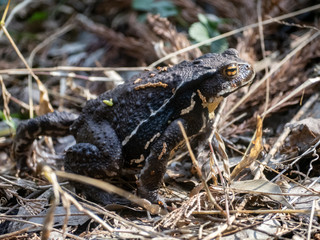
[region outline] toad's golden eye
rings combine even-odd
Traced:
[[[231,78],[236,77],[238,74],[238,64],[236,63],[232,63],[228,65],[223,69],[223,74],[228,77]]]

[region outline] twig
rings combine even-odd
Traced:
[[[108,192],[114,193],[128,199],[129,200],[135,203],[149,211],[153,214],[156,214],[163,215],[166,213],[160,206],[155,204],[151,204],[150,202],[126,191],[107,182],[100,180],[80,175],[61,171],[55,171],[55,174],[60,177],[66,178],[71,180],[83,183],[92,185],[101,189]]]
[[[312,206],[309,219],[308,231],[307,238],[309,240],[311,239],[311,236],[312,226],[314,214],[315,212],[316,200],[313,200],[312,202]]]
[[[264,40],[263,28],[262,19],[262,12],[261,14],[262,6],[262,1],[260,0],[258,0],[257,9],[258,18],[259,28],[260,44],[262,52],[263,59],[264,59],[266,58],[266,54]],[[265,109],[264,111],[268,110],[267,109],[269,104],[270,86],[270,78],[267,78],[266,81],[266,92]],[[267,65],[265,68],[265,75],[267,75],[269,71]]]
[[[93,72],[114,71],[120,71],[118,72],[127,71],[137,71],[150,70],[153,68],[141,67],[87,67],[67,66],[55,66],[57,67],[37,68],[31,68],[33,72],[48,72],[54,76],[55,76],[55,74],[61,74],[58,72],[65,72],[69,71],[74,72]],[[29,74],[28,69],[24,68],[19,68],[21,69],[8,69],[0,70],[0,74],[15,75],[22,75]]]
[[[235,213],[242,214],[270,214],[274,213],[291,214],[310,214],[312,210],[308,209],[275,209],[261,210],[255,209],[257,210],[230,210],[231,215],[232,214],[237,214]],[[218,211],[220,210],[210,210],[206,211],[205,210],[201,211],[195,211],[191,214],[196,215],[215,215],[222,214]],[[316,210],[314,211],[318,214],[320,214],[320,210]]]

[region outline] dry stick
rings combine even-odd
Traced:
[[[211,223],[211,221],[209,221],[205,223],[200,225],[198,232],[198,239],[202,239],[202,235],[203,229],[204,227]]]
[[[259,179],[262,173],[263,164],[264,165],[266,165],[274,156],[278,149],[282,146],[284,141],[290,132],[290,127],[286,126],[283,131],[282,133],[272,147],[268,154],[262,162],[260,166],[260,171],[257,171],[255,175],[254,179]],[[277,104],[266,112],[264,113],[266,114],[273,109],[281,104],[286,101],[293,96],[303,90],[307,87],[315,83],[320,81],[320,77],[316,78],[309,79],[304,83],[293,91],[285,98],[283,99]],[[319,95],[320,94],[316,93],[304,104],[298,112],[292,119],[289,124],[291,124],[295,122],[300,119],[300,118],[313,104],[318,99]]]
[[[225,195],[225,201],[226,211],[227,223],[231,225],[229,210],[228,197],[229,187],[229,183],[228,183],[223,179],[225,179],[217,163],[218,163],[218,161],[214,153],[214,152],[211,141],[208,142],[211,154],[212,160],[210,157],[210,161],[212,161],[216,168],[221,180],[221,184],[223,188],[223,191]],[[230,170],[229,163],[227,155],[226,157],[222,157],[223,159],[224,166],[225,172],[228,172],[228,179],[230,179]],[[217,132],[216,137],[219,142],[219,144],[223,144],[223,143],[218,133]],[[223,149],[223,153],[225,153],[224,151]]]
[[[278,196],[291,196],[304,197],[319,196],[319,193],[316,192],[311,190],[311,189],[308,189],[308,187],[304,187],[307,191],[314,192],[309,194],[295,193],[281,193],[269,192],[265,192],[253,190],[241,190],[234,188],[230,188],[233,192],[240,193],[251,194],[260,195],[271,196],[269,195]],[[311,187],[311,183],[309,186],[309,188]],[[318,181],[320,178],[320,177],[317,179]],[[315,181],[314,183],[316,183]]]
[[[42,218],[46,217],[46,214],[36,215],[31,214],[27,215],[26,215],[20,214],[22,215],[8,215],[7,214],[6,219],[15,218]],[[70,214],[70,216],[87,216],[87,214],[83,213],[72,213],[74,214]],[[54,214],[55,217],[64,217],[65,215],[65,213],[60,213],[62,214]],[[2,216],[0,213],[0,217]],[[3,215],[5,215],[4,213]]]
[[[150,70],[149,68],[145,67],[86,67],[66,66],[55,66],[57,67],[37,68],[31,68],[33,72],[50,72],[54,77],[56,73],[58,77],[61,71],[86,72],[91,72],[112,71],[120,71],[118,72],[127,71],[137,71]],[[22,69],[10,69],[0,70],[0,74],[16,75],[29,74],[28,70],[24,68],[20,68]]]
[[[2,92],[3,102],[3,109],[4,119],[8,126],[10,126],[12,128],[14,127],[12,123],[12,119],[10,114],[10,110],[8,106],[11,95],[7,90],[5,85],[3,81],[2,75],[0,75],[0,83]]]
[[[212,38],[205,40],[201,42],[188,47],[175,52],[171,53],[148,66],[152,68],[161,63],[173,57],[199,47],[210,43],[227,37],[241,32],[249,29],[254,28],[259,26],[259,23],[254,23],[238,29],[228,32]],[[261,24],[265,25],[270,24],[276,21],[282,20],[288,18],[308,12],[316,10],[320,8],[320,4],[319,4],[309,7],[290,13],[274,18],[266,20],[261,22]]]
[[[114,81],[112,82],[119,81],[119,80],[115,78],[106,77],[98,76],[88,76],[77,74],[73,73],[75,72],[65,73],[55,71],[49,72],[43,72],[37,71],[37,74],[40,75],[52,76],[57,77],[74,78],[82,79],[88,81],[97,82],[95,81],[107,82]],[[23,74],[25,74],[24,72]]]
[[[67,178],[67,179],[79,182],[97,187],[105,191],[117,194],[117,195],[121,196],[142,207],[149,211],[150,213],[155,214],[163,215],[167,212],[159,206],[155,204],[151,204],[148,200],[144,199],[142,199],[139,197],[109,183],[101,180],[88,177],[76,174],[64,172],[62,171],[55,171],[55,173],[58,177]]]
[[[3,24],[5,24],[5,20],[9,9],[9,7],[11,0],[9,0],[7,3],[5,10],[0,22],[0,27],[6,26]]]
[[[215,130],[216,132],[218,125],[218,124],[221,118],[223,109],[225,108],[227,102],[227,98],[224,98],[220,104],[220,107],[217,113],[216,113],[214,118],[213,129],[211,133],[209,138],[209,142],[212,142],[213,137],[214,133]]]
[[[12,96],[10,96],[10,100],[14,102],[24,108],[28,110],[30,110],[29,105],[18,99]]]
[[[302,24],[288,23],[290,22],[280,21],[279,20],[275,22],[277,22],[277,23],[292,27],[292,26],[298,28],[307,29],[305,28],[316,30],[314,31],[319,31],[320,29],[314,26],[313,26]]]
[[[60,198],[59,189],[61,189],[58,183],[56,175],[52,172],[50,168],[45,166],[44,169],[46,168],[48,169],[47,171],[43,170],[45,176],[52,185],[53,189],[53,197],[51,201],[50,200],[51,205],[49,208],[43,223],[42,233],[41,236],[41,240],[45,240],[49,238],[51,230],[52,230],[54,222],[54,214],[56,207],[59,203],[60,202]],[[65,235],[64,233],[63,231],[63,235]]]
[[[230,210],[230,213],[234,214],[238,213],[239,214],[271,214],[275,213],[290,214],[310,214],[312,210],[308,209],[270,209],[266,210]],[[191,213],[194,215],[217,215],[222,213],[218,210],[204,210],[202,211],[195,211]],[[320,210],[315,210],[315,211],[318,215],[320,214]]]
[[[315,210],[316,200],[313,200],[312,205],[311,211],[310,214],[308,229],[307,239],[310,240],[311,238],[311,234],[313,219]]]
[[[259,28],[260,42],[262,53],[263,59],[267,58],[266,57],[265,47],[264,40],[263,28],[262,21],[262,12],[261,14],[262,7],[261,0],[258,0],[257,9],[258,18]],[[270,78],[267,78],[266,83],[266,93],[265,108],[264,112],[265,111],[267,110],[269,102],[270,84]],[[265,70],[265,75],[268,75],[268,68],[266,65]],[[263,121],[264,117],[262,120]]]
[[[224,178],[217,164],[217,160],[213,150],[212,143],[213,136],[215,135],[217,140],[219,143],[219,147],[221,146],[223,152],[225,156],[222,157],[223,161],[223,165],[225,170],[225,174],[226,174],[228,179],[230,180],[230,166],[228,157],[225,153],[225,149],[224,142],[222,141],[220,136],[217,130],[218,124],[221,118],[223,109],[225,108],[227,101],[225,97],[220,104],[220,107],[218,112],[215,117],[211,133],[208,139],[208,143],[210,147],[211,155],[218,170],[218,174],[220,175],[221,181],[224,188],[225,200],[225,206],[227,219],[227,223],[231,225],[231,220],[229,212],[229,206],[228,195],[229,185],[228,183],[224,181]]]

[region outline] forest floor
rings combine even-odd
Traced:
[[[12,1],[6,14],[7,1],[0,1],[1,20],[0,25],[0,68],[2,119],[0,125],[0,239],[215,239],[320,239],[320,170],[319,154],[320,150],[320,6],[313,1],[283,0],[270,1],[222,0],[121,0],[113,1],[75,0],[58,1]],[[254,66],[256,76],[252,84],[237,91],[220,104],[205,140],[191,143],[195,157],[191,159],[187,147],[181,148],[169,162],[160,194],[165,198],[169,207],[165,209],[133,196],[134,188],[123,196],[135,202],[127,205],[117,203],[105,206],[87,200],[76,194],[67,180],[71,178],[63,172],[63,153],[75,142],[72,137],[38,139],[33,145],[33,154],[30,160],[31,171],[18,170],[11,151],[16,127],[24,120],[56,110],[79,114],[87,101],[115,87],[141,71],[176,64],[184,60],[191,60],[208,52],[222,52],[228,48],[238,49],[240,57]],[[76,178],[112,192],[121,191],[101,183],[79,177]],[[206,141],[210,133],[214,136],[212,141]]]

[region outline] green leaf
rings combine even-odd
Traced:
[[[220,35],[220,33],[217,28],[218,28],[218,24],[223,22],[224,21],[220,18],[219,18],[212,14],[198,14],[198,16],[199,22],[197,22],[191,25],[189,29],[189,34],[192,39],[193,39],[197,42],[201,42],[216,36]],[[210,46],[210,51],[213,52],[222,52],[228,48],[228,43],[226,39],[221,39],[219,40],[207,45],[205,46]]]
[[[198,18],[201,23],[207,26],[208,24],[208,17],[207,19],[206,15],[200,13],[199,15],[198,13]]]
[[[189,29],[189,34],[191,38],[198,42],[200,42],[208,39],[209,38],[210,38],[207,28],[201,23],[200,22],[196,22],[191,25]]]

